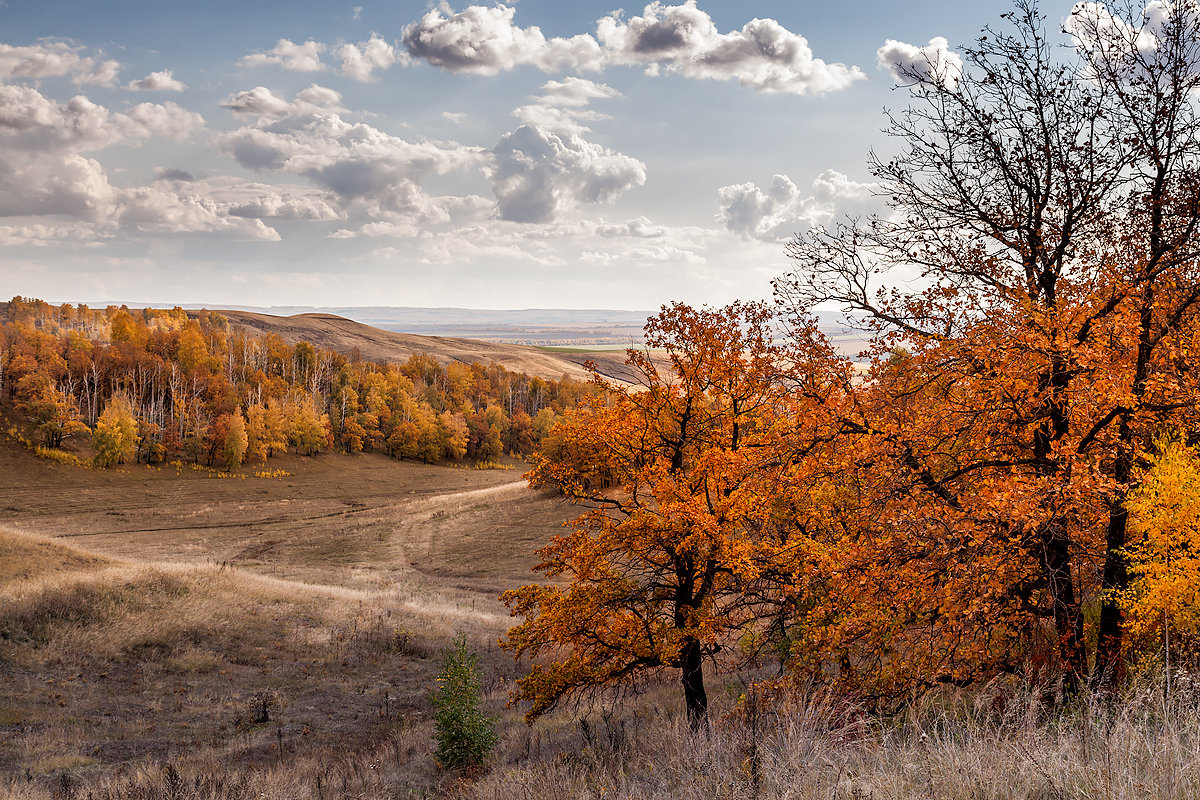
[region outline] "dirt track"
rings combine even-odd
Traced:
[[[282,577],[351,586],[378,586],[401,579],[453,584],[457,588],[491,595],[530,579],[535,550],[561,531],[561,523],[575,512],[562,500],[529,490],[517,470],[477,470],[400,462],[378,455],[274,458],[259,470],[286,470],[291,476],[255,478],[251,467],[243,477],[217,477],[212,471],[181,467],[128,467],[105,471],[87,470],[37,459],[9,443],[0,444],[0,525],[71,541],[93,551],[127,558],[198,563],[227,562]]]

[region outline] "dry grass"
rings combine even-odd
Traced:
[[[235,773],[256,774],[283,753],[328,753],[357,745],[371,751],[384,741],[396,753],[395,736],[428,737],[425,698],[437,669],[441,643],[465,630],[481,649],[494,643],[495,614],[475,612],[456,595],[394,587],[373,591],[284,580],[217,565],[139,563],[95,556],[79,549],[0,529],[0,552],[18,555],[22,577],[0,584],[0,768],[14,782],[8,791],[63,791],[62,781],[98,786],[138,765],[149,776],[176,752],[207,754],[191,768],[207,775],[218,761]],[[438,778],[425,758],[416,768],[424,785]],[[42,557],[61,569],[37,569]]]
[[[1088,798],[1183,800],[1200,796],[1200,698],[1187,690],[1166,701],[1161,686],[1150,686],[1114,703],[1093,696],[1058,714],[1047,716],[1033,692],[985,692],[968,700],[913,709],[897,720],[871,719],[850,704],[817,695],[761,717],[756,724],[760,734],[752,740],[744,721],[718,723],[706,734],[694,735],[683,721],[647,706],[620,719],[592,718],[585,735],[577,736],[572,747],[556,753],[560,743],[543,744],[536,733],[509,732],[504,759],[487,775],[461,791],[462,797],[559,797],[607,799],[798,798],[970,798],[980,800],[1072,800]],[[534,758],[521,757],[532,747]]]

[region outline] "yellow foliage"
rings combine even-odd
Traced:
[[[1130,540],[1127,548],[1131,577],[1130,587],[1120,598],[1129,631],[1138,637],[1151,633],[1166,621],[1172,632],[1195,637],[1200,631],[1200,457],[1195,450],[1175,441],[1160,443],[1158,454],[1139,487],[1130,496],[1126,505],[1130,515]]]

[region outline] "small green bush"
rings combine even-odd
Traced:
[[[439,765],[447,769],[478,767],[484,763],[497,742],[493,718],[485,716],[482,712],[480,678],[477,654],[468,651],[465,635],[461,634],[454,640],[454,648],[446,654],[442,670],[437,677],[437,688],[433,696],[435,711],[435,758]]]

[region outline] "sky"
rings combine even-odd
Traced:
[[[882,132],[884,111],[910,102],[894,71],[917,62],[956,63],[955,51],[1010,7],[1003,2],[833,3],[700,0],[624,7],[605,1],[520,0],[506,5],[310,0],[284,2],[65,0],[0,0],[0,293],[64,302],[118,301],[159,304],[651,309],[674,300],[707,305],[770,297],[770,281],[790,268],[783,247],[790,237],[839,217],[883,210],[867,167],[867,153],[896,147]],[[1051,23],[1069,13],[1071,4],[1044,2]]]

